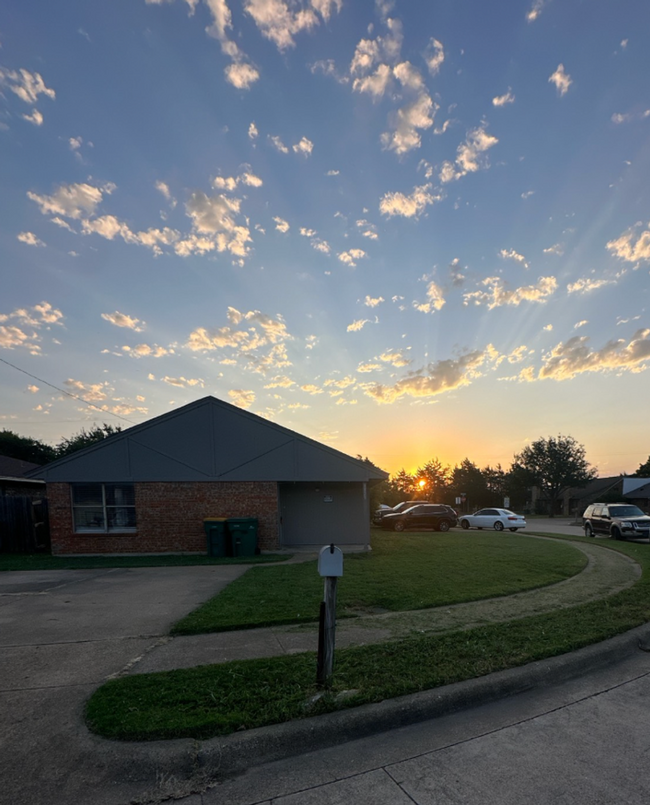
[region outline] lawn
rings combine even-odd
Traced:
[[[633,557],[643,567],[643,577],[634,586],[607,599],[520,620],[432,637],[420,636],[394,642],[336,650],[332,689],[312,706],[306,705],[317,691],[315,683],[316,661],[314,653],[229,663],[161,673],[132,676],[113,680],[100,687],[87,702],[86,717],[90,729],[106,737],[127,740],[149,740],[184,737],[202,739],[381,700],[472,678],[567,652],[611,637],[650,620],[650,552],[647,545],[619,543],[607,547]],[[354,692],[341,699],[336,696],[343,691]]]
[[[102,556],[52,556],[48,554],[0,554],[0,571],[83,569],[138,567],[162,567],[251,563],[256,564],[270,563],[286,561],[291,556],[266,554],[253,557],[231,558],[220,558],[203,555],[164,555]]]
[[[384,611],[402,611],[427,608],[499,596],[556,583],[581,571],[587,562],[585,555],[566,544],[525,539],[516,535],[450,532],[445,534],[431,533],[391,534],[383,533],[373,534],[373,552],[344,556],[344,574],[337,586],[337,617],[341,618]],[[313,621],[318,619],[319,606],[323,593],[323,582],[317,573],[316,561],[283,566],[252,569],[174,626],[173,634],[188,634]]]

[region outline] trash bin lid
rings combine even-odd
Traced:
[[[209,518],[204,518],[204,522],[223,522],[227,521],[228,518],[222,517],[207,517]]]

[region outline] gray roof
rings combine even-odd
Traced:
[[[24,478],[29,471],[40,468],[38,464],[2,455],[0,455],[0,477],[7,478]]]
[[[585,487],[579,488],[573,488],[569,490],[570,497],[579,500],[591,498],[596,499],[600,495],[604,494],[612,489],[622,482],[623,476],[613,476],[611,477],[597,478],[589,482]]]
[[[222,481],[340,481],[355,482],[384,480],[388,474],[373,466],[213,397],[206,397],[144,423],[112,435],[98,443],[30,472],[29,477],[42,478],[49,482]]]

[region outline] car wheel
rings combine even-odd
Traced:
[[[438,530],[441,532],[448,532],[450,528],[450,524],[447,520],[443,520],[439,523]]]
[[[497,531],[502,531],[504,530],[504,526],[502,522],[497,520],[494,524],[494,529]]]
[[[394,524],[394,530],[398,532],[403,532],[405,527],[403,522],[399,521]]]
[[[463,519],[461,522],[461,527],[465,530],[469,529],[469,523],[467,520]]]
[[[595,534],[592,527],[590,523],[586,523],[584,527],[585,536],[591,538],[595,537]]]
[[[614,540],[620,541],[622,538],[621,532],[618,528],[614,527],[611,531],[611,535]]]
[[[509,530],[512,532],[515,532],[519,529],[515,528],[510,528]]]

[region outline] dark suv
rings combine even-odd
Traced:
[[[445,504],[428,504],[414,505],[399,513],[386,514],[381,521],[382,529],[393,530],[400,532],[406,529],[414,529],[419,530],[429,528],[446,533],[453,526],[457,525],[457,512]]]
[[[628,537],[637,538],[648,538],[650,534],[650,517],[635,505],[624,503],[609,504],[599,503],[589,505],[583,514],[583,525],[586,536],[593,537],[599,534],[605,534],[616,540],[624,539]]]
[[[419,500],[412,501],[404,501],[391,508],[381,508],[376,510],[373,516],[373,524],[379,525],[384,517],[388,514],[399,513],[403,512],[405,509],[410,508],[416,505],[428,503],[427,501]]]

